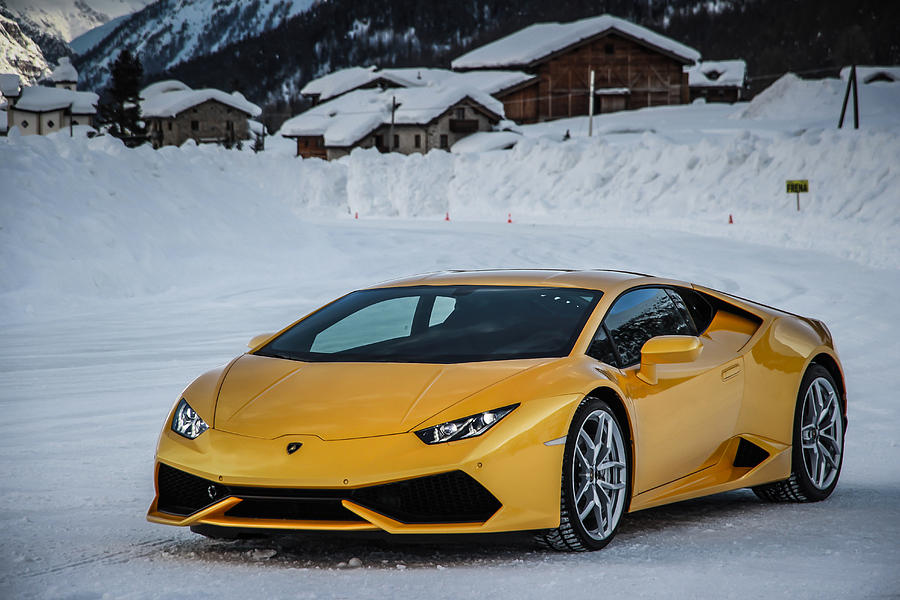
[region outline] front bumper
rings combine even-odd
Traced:
[[[560,482],[564,445],[545,446],[544,442],[564,436],[580,396],[570,395],[527,401],[482,437],[435,445],[425,445],[412,433],[343,440],[326,441],[311,435],[291,435],[268,440],[241,436],[213,429],[190,441],[165,428],[157,448],[156,495],[146,518],[153,522],[182,526],[200,525],[279,530],[383,531],[400,534],[467,533],[491,533],[549,528],[559,526]],[[166,479],[160,496],[160,472],[168,478],[173,469],[187,476],[194,499],[179,506]],[[289,455],[286,450],[288,443],[302,443],[301,449]],[[203,498],[204,484],[210,493]]]

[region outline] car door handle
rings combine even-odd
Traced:
[[[741,371],[741,366],[739,363],[735,363],[724,368],[721,373],[722,380],[726,381],[738,375]]]

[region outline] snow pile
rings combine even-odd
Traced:
[[[623,19],[606,14],[569,23],[537,23],[469,52],[452,61],[451,65],[453,69],[495,68],[527,65],[566,47],[609,31],[622,33],[627,37],[638,39],[691,63],[700,59],[700,52],[669,38]]]
[[[828,115],[837,123],[846,89],[846,82],[836,79],[804,80],[789,72],[783,76],[756,97],[733,117],[743,119],[772,119],[787,120],[794,119],[807,120],[813,115]],[[875,128],[883,122],[890,122],[895,125],[900,123],[900,83],[890,82],[874,82],[858,86],[858,96],[862,117],[861,124],[865,127],[872,127],[872,118],[877,122]],[[848,102],[848,114],[852,114],[852,97]]]

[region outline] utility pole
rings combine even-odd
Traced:
[[[594,110],[595,94],[595,72],[592,68],[590,72],[589,99],[589,137],[592,137],[593,121]]]
[[[854,122],[854,128],[859,129],[858,97],[857,84],[856,66],[852,64],[848,80],[847,87],[844,96],[838,128],[842,128],[849,98],[852,89],[853,94]]]
[[[389,137],[388,149],[392,152],[394,149],[394,134],[395,114],[397,106],[396,97],[392,95],[392,102],[391,123]]]

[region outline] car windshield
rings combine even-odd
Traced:
[[[601,291],[564,288],[505,286],[417,286],[374,289],[354,292],[324,307],[293,326],[257,351],[258,355],[305,361],[336,362],[388,362],[449,363],[567,356],[590,314],[602,295]]]

